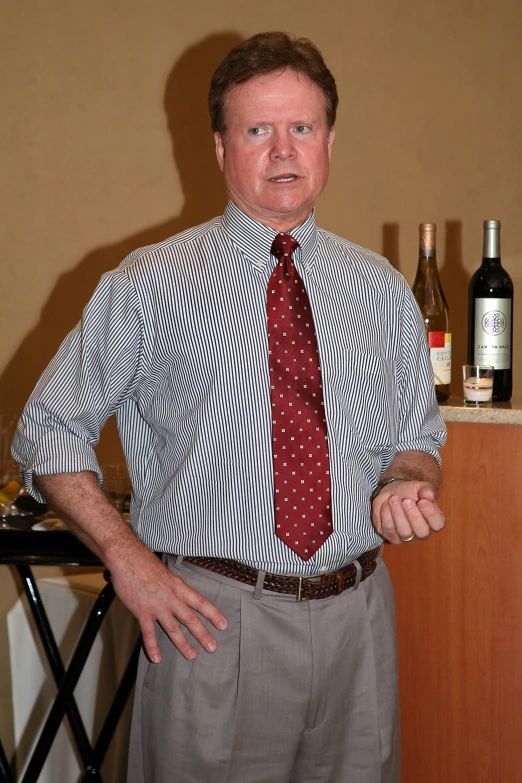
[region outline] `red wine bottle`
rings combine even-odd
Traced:
[[[468,331],[468,364],[492,365],[494,369],[493,401],[510,401],[512,394],[512,346],[513,324],[513,282],[501,263],[500,244],[500,221],[490,220],[484,222],[483,257],[481,266],[472,276],[469,286]]]

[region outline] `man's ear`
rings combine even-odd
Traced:
[[[335,127],[331,127],[329,132],[328,141],[328,156],[330,160],[332,149],[333,143],[335,136]]]
[[[223,172],[224,168],[225,146],[221,135],[219,132],[215,132],[214,135],[216,156],[220,170]]]

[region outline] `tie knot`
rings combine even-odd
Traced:
[[[299,247],[299,243],[289,234],[278,234],[274,240],[271,249],[272,254],[279,260],[284,256],[291,257],[295,249]]]

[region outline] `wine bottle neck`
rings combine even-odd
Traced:
[[[425,250],[420,250],[418,261],[418,266],[419,270],[431,271],[438,275],[437,258],[434,250],[432,255],[427,255]]]

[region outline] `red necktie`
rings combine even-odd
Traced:
[[[330,474],[326,426],[317,343],[310,304],[304,285],[293,263],[292,253],[300,244],[289,234],[279,234],[274,241],[271,252],[279,261],[269,280],[267,297],[270,379],[271,383],[276,535],[304,560],[309,560],[333,531],[330,501]]]

